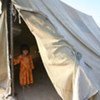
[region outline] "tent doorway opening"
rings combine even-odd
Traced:
[[[28,44],[30,48],[30,52],[33,58],[33,63],[35,67],[35,70],[33,71],[34,83],[34,84],[30,86],[32,87],[25,87],[24,89],[20,86],[19,81],[19,65],[15,65],[14,68],[14,87],[17,99],[20,100],[41,100],[39,99],[44,100],[61,100],[61,99],[58,95],[51,82],[47,74],[42,62],[39,52],[35,37],[32,34],[23,20],[21,18],[21,24],[18,23],[18,20],[16,20],[13,24],[13,39],[14,43],[12,44],[14,44],[13,48],[14,52],[14,57],[18,56],[20,53],[20,45],[24,43]]]

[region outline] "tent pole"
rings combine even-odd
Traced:
[[[12,75],[12,95],[14,96],[15,91],[13,90],[15,90],[14,87],[14,72],[13,59],[13,28],[12,30],[13,24],[13,16],[12,18],[13,10],[12,3],[10,3],[10,26],[11,26],[10,28],[11,32],[10,33],[11,37],[10,35],[11,39],[10,38],[11,42],[10,40],[11,44],[10,42],[11,46],[11,63]]]
[[[9,43],[9,47],[10,61],[11,75],[11,94],[14,98],[15,91],[14,86],[14,72],[13,59],[13,28],[12,30],[13,24],[13,15],[12,17],[13,12],[13,8],[11,0],[8,0],[8,29]]]

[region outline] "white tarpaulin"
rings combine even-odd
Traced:
[[[100,90],[100,76],[100,65],[100,39],[99,41],[100,35],[100,31],[93,20],[92,17],[82,13],[64,4],[58,0],[33,0],[29,1],[25,0],[12,0],[15,7],[19,13],[19,15],[23,18],[33,35],[35,36],[39,49],[45,68],[54,86],[58,93],[62,98],[64,100],[87,100],[91,98],[91,100],[100,100],[99,92]],[[91,97],[95,95],[96,94],[98,94],[94,97]]]
[[[8,93],[9,95],[9,91],[10,92],[8,88],[10,88],[10,83],[9,85],[10,80],[9,82],[10,78],[10,76],[9,63],[8,48],[8,37],[7,32],[8,34],[7,27],[7,18],[6,11],[4,11],[0,17],[0,100],[3,100],[1,99],[4,95],[5,97]]]
[[[20,0],[14,0],[14,4],[17,9],[26,23],[33,34],[36,38],[38,44],[42,59],[49,76],[55,87],[60,96],[65,100],[71,100],[71,98],[74,100],[87,100],[94,95],[100,90],[100,85],[99,87],[100,82],[100,78],[96,76],[100,75],[99,71],[100,69],[99,64],[100,66],[100,42],[99,40],[100,36],[100,32],[93,21],[93,19],[89,16],[81,13],[69,7],[68,9],[68,7],[57,0],[33,0],[28,2],[25,0],[24,1]],[[39,15],[31,12],[36,12],[42,15]],[[87,25],[92,23],[93,27],[92,25]]]

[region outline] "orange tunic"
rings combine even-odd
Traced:
[[[32,68],[33,69],[34,69],[34,65],[33,64],[31,55],[27,55],[27,56],[20,55],[17,59],[14,59],[14,65],[19,64],[20,64],[20,71],[19,75],[20,85],[22,86],[26,85],[34,83],[33,82]]]

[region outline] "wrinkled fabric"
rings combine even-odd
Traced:
[[[32,0],[27,2],[27,0],[12,0],[13,3],[19,14],[24,20],[30,30],[35,37],[39,48],[40,54],[42,58],[45,68],[54,86],[58,93],[62,98],[64,100],[89,100],[87,99],[94,100],[98,100],[99,97],[100,99],[100,92],[99,94],[100,88],[100,77],[97,76],[100,76],[100,42],[100,31],[91,16],[89,16],[78,11],[64,4],[58,0]]]
[[[7,18],[5,10],[0,17],[0,100],[1,100],[2,96],[7,96],[7,94],[8,94],[12,91],[10,90],[11,88],[11,81],[10,72],[9,62],[9,58],[8,54],[9,56],[8,51],[8,36],[7,32],[8,34],[7,27]]]
[[[93,95],[97,94],[100,89],[100,85],[99,87],[100,81],[99,74],[100,66],[99,68],[100,62],[100,40],[99,42],[100,35],[100,31],[97,26],[94,22],[91,16],[89,16],[78,11],[64,4],[58,0],[34,0],[30,1],[27,5],[26,1],[12,0],[15,2],[13,2],[18,11],[19,10],[20,10],[20,14],[35,37],[37,41],[41,56],[47,72],[52,82],[58,93],[63,99],[64,100],[72,100],[70,99],[77,100],[87,100],[93,96]],[[29,11],[25,9],[24,8],[28,6],[29,7]],[[35,15],[36,13],[39,14],[39,16]],[[24,2],[24,5],[20,5],[23,4]]]
[[[66,40],[64,40],[62,36],[58,34],[56,34],[56,32],[52,26],[47,19],[45,22],[45,18],[40,15],[36,14],[37,15],[29,15],[33,13],[29,13],[21,11],[23,12],[21,13],[24,20],[26,19],[25,16],[27,16],[28,17],[27,24],[29,27],[31,31],[36,38],[40,52],[43,62],[45,66],[45,68],[53,84],[61,97],[63,97],[64,100],[66,100],[66,98],[70,98],[72,93],[72,84],[74,76],[74,71],[76,62],[76,58],[74,52],[74,51],[71,47],[71,46],[67,44]],[[42,24],[39,24],[40,23]]]

